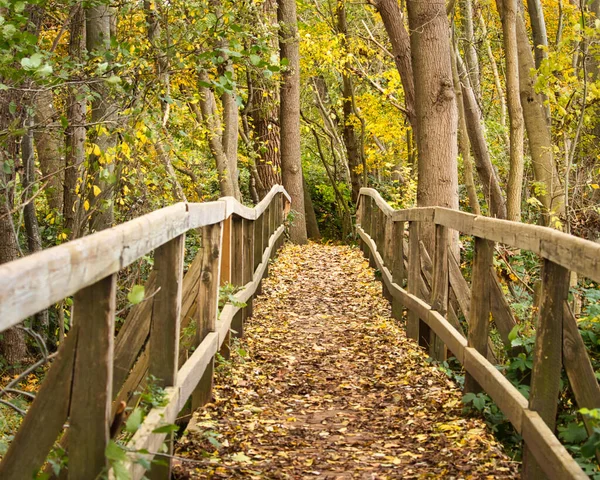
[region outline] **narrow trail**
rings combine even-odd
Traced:
[[[313,478],[339,479],[436,478],[517,478],[518,466],[507,458],[482,421],[462,416],[461,393],[444,374],[427,363],[425,356],[390,316],[389,303],[381,297],[381,285],[357,248],[310,244],[306,246],[286,246],[273,265],[254,308],[254,316],[246,325],[244,336],[229,362],[219,365],[212,402],[195,414],[195,425],[179,442],[175,453],[192,461],[175,461],[175,478],[263,478],[286,479]]]

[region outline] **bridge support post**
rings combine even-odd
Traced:
[[[231,284],[235,287],[241,287],[244,283],[244,232],[245,224],[242,218],[234,216],[232,223],[231,263]],[[243,318],[244,314],[241,308],[232,319],[231,328],[234,337],[243,337]]]
[[[409,228],[408,281],[407,288],[409,293],[421,298],[420,290],[421,268],[419,237],[419,223],[415,221],[409,221]],[[418,341],[420,346],[428,348],[430,341],[430,328],[414,311],[408,310],[407,325],[406,329],[408,337]]]
[[[232,216],[231,216],[223,221],[223,231],[221,243],[221,264],[219,285],[223,286],[231,282],[231,275],[232,271],[231,267],[232,243]],[[230,356],[230,333],[228,332],[222,344],[219,352],[222,357],[227,360]]]
[[[391,227],[391,242],[390,246],[391,250],[388,261],[391,262],[391,270],[393,282],[402,287],[405,274],[404,271],[404,248],[403,244],[404,240],[404,222],[396,222],[390,219]],[[402,304],[398,298],[392,298],[392,316],[397,320],[402,320],[404,306]]]
[[[199,346],[209,333],[216,331],[216,324],[218,313],[219,292],[221,264],[223,226],[220,223],[202,227],[202,249],[200,253],[201,257],[200,276],[197,293],[196,326],[196,342]],[[193,411],[209,402],[212,394],[212,383],[214,367],[214,358],[207,367],[202,377],[192,395],[192,407]]]
[[[448,309],[449,276],[448,263],[448,250],[449,240],[448,229],[441,225],[435,225],[435,246],[433,264],[433,274],[431,298],[431,308],[446,317]],[[430,328],[430,356],[439,361],[444,361],[447,357],[447,349],[445,345],[438,335]]]
[[[156,281],[157,291],[154,297],[150,330],[149,347],[149,374],[156,377],[157,385],[163,388],[175,385],[177,380],[182,294],[185,233],[154,250],[154,269],[156,273]],[[148,476],[151,480],[170,479],[171,475],[171,460],[168,456],[159,464],[153,464]],[[166,439],[168,453],[172,455],[174,438],[172,432]]]
[[[253,256],[254,254],[253,243],[255,222],[250,220],[245,219],[243,229],[243,268],[242,281],[243,285],[246,285],[253,280],[254,262]],[[251,317],[253,313],[253,297],[251,297],[247,300],[247,304],[243,311],[243,322],[245,322],[247,318]]]

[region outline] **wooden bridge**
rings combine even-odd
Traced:
[[[30,256],[0,267],[0,332],[17,325],[26,318],[70,296],[74,296],[73,325],[0,466],[0,478],[29,479],[39,471],[56,442],[68,451],[68,479],[95,479],[107,468],[106,447],[114,434],[115,416],[149,375],[153,375],[166,390],[166,401],[149,411],[142,424],[124,448],[129,454],[124,468],[136,479],[143,477],[152,456],[172,433],[161,427],[172,424],[191,398],[192,409],[204,403],[210,395],[214,357],[218,351],[227,356],[230,332],[241,336],[245,319],[252,315],[252,300],[268,270],[268,261],[283,242],[284,222],[290,206],[288,194],[279,185],[253,210],[230,198],[203,204],[177,204],[108,230]],[[357,227],[363,251],[382,274],[385,295],[390,298],[397,318],[407,309],[407,335],[415,339],[437,359],[445,358],[449,350],[466,369],[465,389],[488,392],[524,439],[526,448],[523,468],[525,478],[588,478],[556,438],[554,431],[561,367],[566,370],[579,407],[600,408],[600,389],[574,318],[567,303],[570,270],[600,283],[600,246],[547,228],[481,217],[438,207],[394,211],[373,189],[361,189]],[[494,242],[532,251],[543,258],[543,282],[529,403],[494,366],[494,352],[488,345],[490,313],[504,342],[509,344],[508,334],[516,324],[492,270]],[[116,273],[154,251],[154,267],[146,285],[146,300],[133,307],[115,338]],[[451,247],[457,231],[476,238],[471,288],[463,277]],[[184,276],[185,233],[192,229],[201,229],[202,246]],[[219,286],[228,282],[241,288],[231,303],[218,310]],[[432,257],[419,239],[420,227],[435,229],[435,244]],[[464,334],[449,296],[455,295],[460,311],[469,324],[468,337]],[[150,478],[167,478],[169,467],[152,466]],[[181,335],[195,321],[195,335]]]

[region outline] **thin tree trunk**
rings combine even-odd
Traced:
[[[471,86],[479,104],[481,101],[480,72],[477,51],[475,47],[476,43],[474,31],[472,0],[464,0],[461,2],[462,8],[463,28],[466,39],[466,44],[464,49],[469,78]]]
[[[458,110],[458,139],[459,151],[462,157],[463,163],[463,173],[465,185],[472,213],[478,215],[481,213],[473,175],[473,167],[470,152],[470,145],[465,118],[465,112],[460,82],[457,69],[456,54],[454,48],[452,51],[452,64],[453,80]]]
[[[23,165],[23,172],[21,176],[21,180],[23,191],[23,197],[26,201],[32,198],[34,194],[33,190],[35,183],[35,162],[33,141],[34,139],[33,132],[29,129],[22,139],[21,144],[21,149]],[[31,200],[26,203],[24,207],[24,220],[27,236],[27,243],[30,254],[41,251],[42,249],[42,244],[35,206],[35,201]],[[49,319],[48,310],[46,309],[35,315],[35,328],[47,341],[49,330]],[[28,127],[34,122],[30,121]]]
[[[517,14],[517,0],[496,0],[502,23],[506,66],[506,79],[507,101],[509,115],[510,129],[509,135],[510,139],[509,155],[510,159],[510,165],[507,192],[507,220],[521,221],[521,207],[524,164],[523,151],[523,116],[519,94],[519,80],[516,26]]]
[[[117,139],[115,134],[111,131],[116,127],[117,119],[117,106],[109,87],[105,82],[94,82],[90,87],[96,94],[92,101],[91,122],[100,125],[106,130],[97,135],[94,142],[100,149],[102,155],[91,154],[88,160],[90,168],[88,174],[93,185],[99,187],[100,192],[97,196],[93,189],[89,193],[89,203],[92,210],[90,221],[90,231],[98,231],[112,226],[114,219],[114,207],[113,203],[116,167],[116,160],[114,154]],[[110,48],[112,7],[104,3],[86,8],[86,43],[87,51],[94,57],[103,56]]]
[[[38,159],[44,179],[47,184],[44,192],[48,202],[49,207],[57,212],[61,213],[63,208],[64,170],[64,147],[61,143],[61,137],[58,122],[58,115],[54,106],[53,94],[51,90],[42,89],[35,97],[35,120],[36,124],[34,132],[35,143],[38,155]]]
[[[280,110],[281,160],[283,185],[291,197],[292,201],[292,209],[296,211],[296,217],[290,229],[290,238],[293,243],[300,244],[305,244],[307,240],[300,144],[300,74],[299,37],[298,33],[295,0],[278,0],[279,41],[280,59],[288,59],[288,65],[282,73],[280,92]]]
[[[468,77],[465,66],[457,52],[457,64],[460,75],[462,79],[461,87],[465,118],[467,130],[477,170],[488,206],[491,216],[502,219],[507,219],[507,209],[505,200],[501,190],[497,173],[492,163],[490,158],[480,120],[481,116],[474,94],[468,82]]]
[[[86,130],[85,126],[87,107],[84,90],[77,82],[77,78],[69,90],[67,102],[68,125],[66,133],[65,175],[63,196],[64,200],[63,207],[64,226],[69,232],[69,239],[77,238],[81,231],[78,220],[80,216],[80,204],[77,192],[77,185],[82,176],[82,169],[85,159],[85,148]],[[77,64],[83,62],[86,42],[85,35],[85,12],[80,4],[71,19],[69,49],[69,59]]]
[[[488,60],[492,69],[493,76],[496,89],[500,103],[500,119],[502,126],[506,127],[506,122],[507,110],[505,96],[497,64],[492,50],[490,41],[488,37],[487,27],[486,26],[485,21],[481,12],[479,12],[479,24],[481,29]],[[508,137],[506,137],[507,143],[509,143]]]
[[[351,181],[351,198],[353,203],[357,202],[360,189],[363,185],[358,170],[360,167],[364,167],[363,160],[362,142],[360,142],[352,121],[352,117],[355,113],[353,107],[354,89],[352,79],[345,63],[342,72],[342,92],[343,98],[342,103],[343,115],[344,115],[342,132],[346,151]],[[344,57],[347,57],[347,23],[345,5],[345,0],[340,0],[337,4],[336,12],[338,33],[342,35],[341,44]],[[365,170],[362,175],[366,174]]]
[[[541,184],[542,188],[536,189],[535,195],[540,201],[544,208],[544,217],[546,225],[557,225],[551,219],[565,214],[565,201],[564,190],[559,178],[558,171],[553,154],[553,147],[551,129],[546,120],[544,101],[541,95],[535,91],[536,77],[531,75],[534,65],[534,60],[530,48],[524,20],[522,16],[518,15],[517,26],[520,94],[524,120],[530,148],[535,181]]]
[[[546,27],[542,4],[540,0],[527,0],[526,2],[530,18],[533,40],[535,56],[535,69],[539,68],[543,59],[547,58],[547,49],[538,47],[548,47]]]
[[[458,209],[457,138],[457,112],[452,75],[449,29],[444,2],[430,2],[426,0],[416,0],[407,3],[409,24],[411,33],[411,46],[415,91],[415,102],[417,122],[418,177],[417,196],[417,206],[440,206]],[[430,226],[424,229],[422,237],[429,252],[433,251],[433,231]]]
[[[309,189],[306,180],[303,175],[303,184],[305,207],[306,214],[307,234],[309,239],[317,241],[321,239],[321,235],[319,229],[317,220]]]

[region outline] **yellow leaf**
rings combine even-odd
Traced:
[[[101,150],[99,146],[95,144],[94,145],[93,150],[93,154],[96,156],[100,156],[101,154]]]
[[[83,207],[84,205],[84,210],[87,211],[88,211],[90,207],[88,199],[87,201],[86,199],[84,203]]]
[[[600,189],[600,186],[597,184],[591,184],[591,187],[594,189]]]
[[[93,192],[95,197],[99,195],[101,193],[101,189],[98,186],[94,185],[93,188]]]

